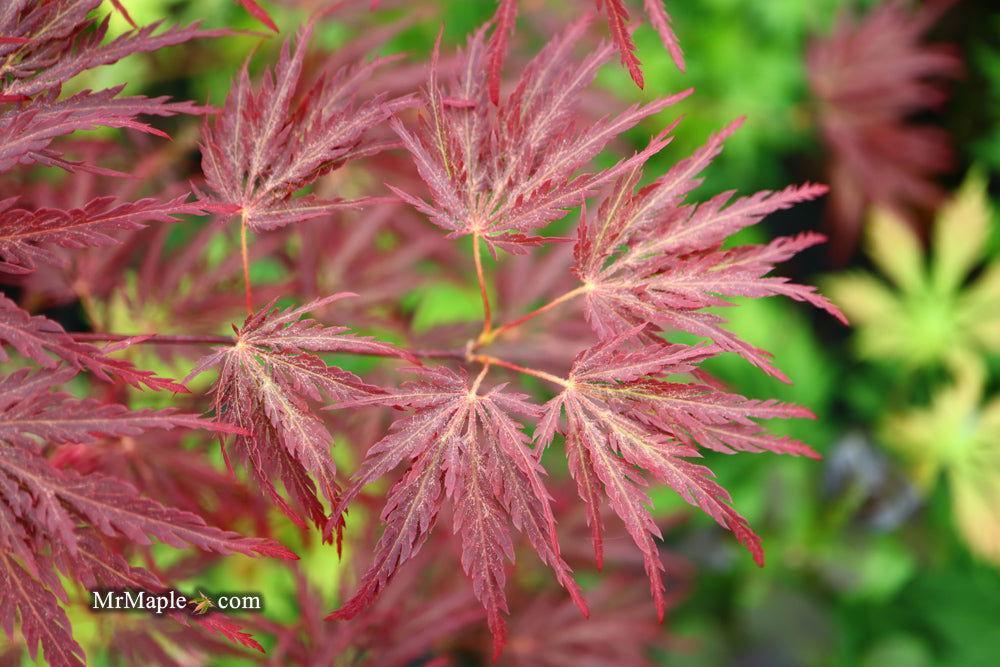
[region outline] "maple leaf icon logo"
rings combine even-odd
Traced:
[[[203,592],[199,590],[199,596],[193,599],[188,603],[195,605],[193,613],[201,615],[206,613],[211,608],[216,606],[214,602]]]

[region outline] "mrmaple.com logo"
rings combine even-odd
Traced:
[[[197,614],[205,614],[211,607],[223,611],[260,611],[262,607],[262,596],[258,594],[238,594],[209,596],[202,592],[196,597],[188,597],[174,590],[157,592],[122,590],[90,591],[92,600],[91,611],[144,611],[159,614],[172,611],[185,611]]]

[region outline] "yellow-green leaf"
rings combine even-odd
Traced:
[[[898,287],[907,292],[917,291],[923,282],[924,254],[918,238],[909,225],[895,214],[885,209],[874,209],[867,230],[867,247],[868,253],[876,264]]]
[[[981,173],[973,171],[968,175],[956,196],[941,207],[935,222],[933,240],[934,272],[934,283],[941,293],[951,292],[960,285],[981,258],[988,233],[990,215],[986,189],[986,181]]]

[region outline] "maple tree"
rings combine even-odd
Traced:
[[[778,210],[825,194],[815,183],[737,198],[729,191],[698,204],[687,199],[740,121],[735,121],[666,172],[643,185],[645,163],[672,141],[673,121],[641,150],[601,170],[591,164],[616,138],[691,94],[687,90],[595,120],[581,107],[581,94],[616,51],[638,85],[643,83],[622,0],[599,2],[613,35],[578,61],[573,47],[586,37],[592,17],[578,19],[542,48],[505,95],[498,84],[517,3],[501,0],[494,20],[476,31],[445,69],[439,34],[423,91],[394,93],[370,84],[395,56],[328,68],[303,84],[316,16],[281,48],[276,65],[252,84],[248,59],[220,110],[161,97],[120,97],[121,86],[63,96],[61,87],[84,70],[195,39],[226,37],[231,31],[149,25],[107,41],[108,20],[88,19],[100,0],[16,1],[0,11],[0,171],[58,167],[90,197],[32,187],[0,201],[0,269],[16,288],[0,302],[0,360],[14,365],[0,379],[0,623],[10,638],[17,624],[33,659],[39,644],[52,664],[81,664],[85,655],[71,635],[60,574],[84,587],[164,590],[170,581],[157,566],[138,567],[133,557],[155,539],[176,548],[294,560],[298,557],[269,534],[267,508],[272,504],[303,531],[311,525],[339,549],[357,528],[351,518],[373,481],[394,479],[381,512],[382,529],[356,591],[326,618],[349,619],[373,612],[382,594],[426,549],[439,518],[449,514],[471,590],[484,612],[497,657],[505,643],[508,569],[519,547],[512,525],[586,617],[590,608],[564,554],[546,451],[563,448],[578,501],[590,538],[598,569],[604,566],[608,508],[638,548],[660,620],[669,605],[648,486],[663,484],[726,528],[763,563],[761,541],[701,459],[703,450],[819,456],[803,442],[770,433],[761,421],[814,416],[804,407],[724,391],[700,368],[704,361],[730,351],[786,382],[767,354],[728,331],[715,308],[735,305],[728,298],[782,295],[844,316],[813,288],[769,275],[776,265],[824,238],[809,232],[759,245],[725,245],[733,234]],[[482,328],[421,347],[404,321],[399,346],[358,332],[370,327],[343,290],[286,292],[281,285],[255,286],[251,270],[270,248],[305,275],[326,248],[343,265],[364,252],[365,233],[309,245],[332,213],[363,206],[388,205],[399,220],[373,222],[417,239],[393,257],[395,270],[426,255],[467,264],[482,304]],[[157,197],[119,197],[130,189],[109,184],[124,173],[67,155],[77,150],[66,135],[99,127],[125,129],[163,139],[164,133],[140,117],[202,114],[200,177],[172,180]],[[211,277],[227,288],[220,300],[167,312],[184,333],[119,333],[104,325],[96,301],[123,298],[139,313],[170,305],[212,238],[232,231],[239,246]],[[499,264],[551,249],[565,292],[537,291],[537,302],[498,323],[495,294],[482,246]],[[248,501],[246,515],[230,506],[255,493],[184,459],[179,430],[218,436],[228,468],[234,455],[268,503]],[[574,351],[554,338],[559,354],[529,366],[531,352],[509,341],[551,312],[583,301]],[[344,413],[370,415],[374,442],[348,476],[331,456],[331,421]],[[370,168],[407,153],[413,164],[386,184],[395,199],[334,192],[339,172]],[[173,275],[162,256],[162,227],[209,215],[215,220],[175,258],[185,269]],[[189,375],[180,382],[112,354],[178,346]],[[245,646],[263,649],[243,628],[201,605],[196,614],[172,613],[182,629],[193,624]],[[75,332],[36,310],[41,294],[62,294],[88,311],[92,330]],[[365,378],[337,359],[347,356],[403,360],[414,380],[398,382],[385,364]],[[645,8],[679,68],[684,64],[662,3],[646,0]],[[217,501],[198,506],[191,487],[152,470],[161,464],[212,485]],[[533,376],[557,392],[547,397],[508,385],[513,376]],[[171,408],[139,407],[143,392],[172,392]],[[471,240],[471,259],[441,245],[440,237]],[[128,457],[139,441],[165,443],[159,454]],[[378,407],[404,411],[383,436]],[[254,17],[278,31],[268,14],[253,0],[240,1]],[[575,207],[582,208],[574,237],[558,237]],[[677,329],[703,340],[693,344],[668,342]],[[347,630],[323,650],[343,650],[353,635]],[[137,272],[160,285],[128,290]],[[218,372],[210,389],[191,388],[209,371]],[[317,320],[336,301],[336,326]],[[262,537],[238,533],[254,517]],[[241,325],[233,317],[234,303],[248,311]],[[287,650],[308,656],[314,647],[294,645]]]

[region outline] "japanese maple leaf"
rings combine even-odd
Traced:
[[[66,210],[45,208],[31,210],[15,208],[16,198],[0,200],[0,272],[20,274],[33,272],[39,265],[65,265],[65,260],[53,251],[52,247],[72,248],[76,249],[117,245],[121,241],[113,236],[115,231],[144,229],[149,222],[173,223],[178,221],[180,215],[202,215],[206,212],[201,205],[187,202],[187,194],[170,200],[143,199],[135,202],[116,203],[116,197],[101,197],[90,200],[84,207]]]
[[[769,354],[748,344],[718,325],[725,321],[714,313],[704,312],[708,307],[732,305],[722,297],[760,297],[780,294],[824,309],[846,323],[839,309],[809,286],[797,285],[779,277],[766,277],[776,264],[800,251],[825,239],[816,233],[777,239],[766,245],[751,245],[722,250],[721,245],[732,234],[773,212],[826,193],[825,185],[791,186],[780,192],[765,191],[728,203],[734,192],[724,192],[701,204],[686,204],[683,199],[701,180],[696,177],[721,150],[722,143],[742,122],[736,121],[652,183],[635,191],[642,173],[636,168],[618,180],[593,220],[582,218],[575,249],[576,271],[583,282],[588,322],[603,339],[648,322],[669,329],[680,329],[710,339],[723,350],[735,352],[779,379],[789,380],[769,363]]]
[[[942,129],[913,120],[940,107],[948,97],[947,81],[961,73],[961,60],[952,45],[924,44],[923,36],[951,2],[924,3],[912,10],[900,2],[893,0],[880,4],[863,18],[843,16],[830,36],[813,41],[807,57],[809,84],[818,101],[818,123],[832,157],[829,177],[832,188],[830,221],[837,233],[833,237],[833,249],[843,258],[853,251],[867,210],[873,203],[901,214],[935,207],[945,195],[934,178],[952,167],[953,155],[950,139]]]
[[[115,62],[134,53],[153,51],[199,38],[232,34],[227,30],[201,30],[196,23],[159,32],[160,21],[128,32],[107,41],[108,17],[98,23],[86,16],[101,4],[101,0],[60,0],[40,3],[8,2],[0,13],[0,34],[6,39],[0,46],[0,102],[24,103],[0,111],[0,173],[17,164],[43,163],[71,170],[82,168],[105,174],[125,175],[66,160],[48,146],[54,138],[77,131],[102,127],[126,127],[163,136],[167,135],[136,119],[141,115],[169,116],[179,113],[202,113],[207,111],[188,102],[168,102],[166,97],[149,98],[141,97],[117,98],[123,86],[97,91],[84,90],[69,98],[58,100],[62,85],[85,70]]]
[[[712,471],[688,460],[699,455],[697,445],[720,451],[766,451],[817,456],[809,447],[787,438],[771,436],[753,420],[813,416],[804,408],[772,401],[753,401],[703,384],[667,381],[667,377],[693,371],[701,361],[718,353],[718,348],[664,344],[641,344],[641,326],[583,351],[577,358],[561,392],[547,404],[534,439],[542,449],[550,444],[558,427],[561,411],[566,414],[565,445],[570,472],[586,505],[598,567],[603,563],[603,528],[600,509],[605,500],[623,522],[643,556],[658,614],[662,621],[665,605],[662,566],[654,540],[661,535],[647,508],[652,504],[644,489],[648,484],[647,475],[675,490],[683,499],[707,513],[748,547],[759,565],[764,561],[760,541],[740,514],[729,505],[730,495],[712,479]]]
[[[262,23],[271,30],[278,34],[279,31],[275,23],[266,10],[253,0],[237,0],[249,14]]]
[[[240,550],[246,553],[256,553],[255,541],[245,540],[245,548],[236,543],[230,544],[227,534],[204,526],[204,522],[193,514],[165,508],[152,501],[139,498],[131,486],[111,477],[99,474],[81,475],[69,470],[56,470],[41,458],[39,443],[93,443],[98,437],[136,435],[150,429],[205,428],[229,433],[242,431],[227,424],[210,422],[195,415],[177,414],[173,409],[132,411],[121,405],[99,403],[93,399],[78,399],[54,389],[74,374],[67,369],[43,370],[30,375],[26,368],[0,378],[0,458],[0,471],[7,475],[0,483],[6,490],[4,497],[21,520],[43,525],[50,533],[67,537],[67,548],[73,550],[71,536],[75,522],[59,504],[64,503],[75,513],[87,516],[93,524],[109,534],[123,533],[146,545],[145,532],[178,546],[185,542],[224,553]],[[22,506],[20,499],[34,496],[38,511],[30,515],[20,515],[32,505]],[[270,549],[262,540],[261,550]],[[6,486],[13,483],[21,489]]]
[[[0,556],[0,589],[5,593],[0,599],[0,618],[13,620],[12,610],[17,609],[29,654],[36,660],[37,645],[41,643],[46,661],[53,665],[84,665],[82,650],[72,637],[69,621],[59,604],[59,599],[66,603],[66,595],[54,577],[54,572],[43,572],[33,576],[12,559]],[[54,544],[54,564],[61,571],[71,575],[87,590],[118,590],[145,591],[155,594],[167,592],[169,588],[160,577],[144,568],[130,565],[127,560],[117,553],[92,529],[80,528],[76,551],[72,554]],[[194,617],[184,612],[170,609],[165,614],[185,628],[194,624],[213,634],[221,635],[230,641],[263,652],[263,647],[237,624],[224,616],[213,613]]]
[[[43,444],[69,442],[90,443],[100,436],[138,435],[149,428],[210,428],[223,431],[239,430],[224,424],[214,424],[195,415],[176,414],[172,409],[132,411],[120,405],[104,404],[51,390],[73,375],[72,369],[43,370],[32,375],[24,368],[0,379],[0,624],[8,638],[13,635],[16,615],[30,654],[35,657],[40,642],[50,664],[82,664],[82,651],[72,638],[68,621],[57,601],[67,601],[49,554],[57,556],[59,569],[65,573],[83,566],[97,548],[99,561],[105,563],[112,557],[96,534],[148,546],[154,539],[178,547],[193,546],[208,552],[297,559],[296,555],[271,539],[245,537],[206,524],[200,516],[146,499],[131,485],[113,477],[97,473],[85,474],[55,467],[41,455]]]
[[[417,554],[431,532],[446,497],[454,502],[454,531],[462,540],[462,567],[472,580],[474,592],[486,609],[489,626],[493,634],[495,654],[499,654],[505,633],[505,559],[513,561],[514,547],[509,531],[509,522],[524,533],[542,560],[550,567],[584,613],[587,607],[559,552],[550,500],[541,478],[543,470],[520,425],[511,418],[510,412],[536,416],[539,408],[525,401],[526,396],[504,392],[502,386],[480,394],[481,375],[471,386],[466,375],[443,367],[416,370],[423,378],[396,392],[354,400],[339,406],[384,405],[410,407],[415,413],[394,422],[391,433],[371,447],[363,464],[332,514],[327,533],[338,525],[339,515],[364,486],[406,462],[409,468],[390,491],[381,518],[387,525],[375,548],[373,563],[363,578],[357,593],[327,618],[351,619],[369,606],[403,564]]]
[[[97,471],[118,478],[142,489],[143,494],[163,504],[201,515],[210,524],[226,528],[244,525],[243,521],[250,518],[255,526],[263,526],[271,507],[269,502],[245,483],[236,479],[225,470],[218,470],[207,456],[192,456],[189,431],[180,428],[169,430],[145,431],[140,438],[134,435],[103,437],[93,444],[69,443],[57,447],[48,459],[56,468],[70,468],[84,474]],[[203,420],[204,428],[210,429],[214,423]]]
[[[106,356],[105,351],[95,345],[74,341],[57,322],[43,316],[32,316],[0,293],[0,343],[10,345],[22,355],[49,369],[54,369],[64,360],[72,370],[86,369],[102,380],[111,381],[112,377],[118,377],[137,389],[145,386],[152,389],[188,393],[184,386],[168,378],[161,378],[151,371],[138,369],[130,362]],[[9,357],[0,344],[0,361],[8,361]],[[72,372],[63,379],[72,377]]]
[[[0,454],[0,471],[5,477],[0,481],[9,510],[19,519],[39,532],[60,540],[67,549],[74,553],[76,544],[73,532],[78,522],[85,520],[105,535],[126,537],[139,544],[151,544],[150,536],[176,547],[194,546],[203,550],[226,554],[239,553],[252,556],[269,556],[290,559],[298,558],[291,552],[271,539],[242,537],[235,533],[209,526],[197,515],[167,507],[140,496],[134,487],[111,477],[99,474],[80,475],[72,471],[55,469],[38,456],[19,448],[5,447]]]
[[[605,118],[587,128],[577,128],[575,121],[579,95],[613,51],[609,44],[599,46],[578,65],[570,60],[572,49],[584,32],[587,22],[581,19],[549,43],[526,67],[513,93],[496,108],[487,103],[487,83],[482,74],[488,58],[482,29],[470,38],[466,52],[460,56],[458,78],[445,93],[438,81],[436,45],[432,61],[430,78],[424,95],[428,118],[422,119],[420,132],[410,132],[397,117],[389,121],[411,155],[433,198],[431,204],[391,186],[394,192],[428,216],[433,223],[450,232],[449,238],[470,235],[483,238],[494,255],[498,249],[521,254],[547,240],[530,233],[566,215],[566,209],[578,205],[598,188],[661,149],[668,142],[662,133],[641,153],[602,172],[578,174],[613,138],[689,94],[690,90],[628,109],[616,117]]]
[[[15,165],[37,163],[58,166],[71,171],[77,168],[93,170],[89,165],[63,160],[59,153],[48,147],[55,138],[82,130],[91,130],[100,127],[128,128],[167,138],[165,133],[135,118],[140,114],[170,116],[180,113],[197,114],[207,110],[190,102],[169,102],[167,97],[150,98],[140,97],[116,98],[117,94],[123,89],[123,85],[96,92],[85,90],[69,98],[58,100],[55,92],[40,95],[28,104],[0,113],[0,172],[6,171]],[[98,168],[97,173],[124,176],[128,175]]]
[[[499,89],[502,66],[507,53],[509,36],[514,31],[518,10],[518,0],[498,0],[499,5],[492,21],[495,27],[488,46],[490,98],[494,104],[499,104]],[[619,51],[621,62],[628,70],[631,77],[640,88],[644,87],[644,80],[639,61],[635,54],[635,47],[628,24],[630,16],[623,0],[595,0],[597,10],[606,13],[613,44]],[[675,65],[682,72],[686,71],[683,56],[678,40],[670,25],[671,19],[665,9],[663,0],[642,0],[651,24],[660,37],[664,46],[670,53]]]
[[[214,210],[224,215],[241,214],[244,224],[257,233],[324,215],[337,208],[358,205],[358,201],[328,200],[309,194],[295,197],[296,193],[349,160],[379,152],[387,144],[366,140],[365,131],[383,122],[390,114],[413,103],[409,97],[390,99],[381,94],[356,105],[357,90],[375,69],[393,58],[385,58],[324,74],[306,91],[298,105],[293,107],[313,22],[300,29],[293,54],[288,42],[284,43],[276,69],[265,71],[258,91],[251,86],[246,62],[228,97],[224,109],[213,125],[204,124],[202,148],[202,167],[213,194],[209,201]]]
[[[101,402],[91,398],[77,399],[66,393],[48,391],[72,378],[75,373],[72,369],[63,367],[50,371],[41,371],[29,376],[29,369],[21,369],[0,378],[0,440],[34,450],[38,445],[38,441],[53,443],[94,443],[99,437],[139,435],[148,429],[209,428],[223,432],[239,432],[227,424],[208,421],[196,415],[178,413],[172,407],[161,410],[142,409],[133,411],[122,405]]]
[[[13,639],[15,619],[20,618],[20,631],[32,660],[38,661],[38,646],[42,646],[45,660],[51,665],[85,666],[85,654],[82,648],[72,637],[69,619],[59,604],[59,599],[53,594],[15,559],[13,554],[5,549],[0,551],[0,623],[8,639]],[[58,584],[58,577],[49,572],[45,584],[54,585],[64,599],[66,594]]]
[[[144,27],[126,32],[114,39],[106,40],[110,15],[99,22],[86,17],[101,4],[102,0],[57,0],[40,3],[28,3],[21,0],[6,3],[0,14],[0,34],[12,39],[0,47],[0,62],[8,78],[0,81],[0,93],[10,96],[32,97],[45,91],[53,90],[83,71],[116,62],[135,53],[150,52],[189,41],[196,38],[217,37],[233,34],[228,30],[201,30],[199,21],[186,26],[173,27],[157,33],[163,22],[158,21]]]
[[[199,362],[189,377],[214,367],[219,367],[219,376],[213,388],[216,416],[248,432],[234,437],[232,447],[267,494],[293,520],[304,526],[299,513],[282,498],[274,484],[280,479],[296,506],[318,526],[326,524],[326,516],[310,475],[314,476],[321,492],[333,506],[340,502],[341,490],[336,478],[336,467],[330,452],[332,438],[323,422],[310,408],[309,399],[349,400],[383,394],[383,390],[365,383],[351,373],[327,364],[311,352],[344,352],[385,356],[405,356],[404,352],[370,338],[347,335],[345,327],[329,327],[302,316],[352,294],[340,293],[313,301],[301,307],[271,311],[274,303],[250,316],[236,332],[236,344],[218,348]]]

